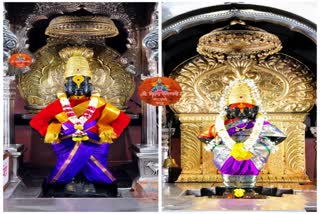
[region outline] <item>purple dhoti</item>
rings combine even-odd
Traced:
[[[223,165],[221,169],[220,170],[222,174],[235,175],[258,175],[259,173],[259,171],[251,160],[245,160],[239,161],[230,156]]]
[[[229,175],[251,175],[255,176],[259,174],[260,171],[268,160],[270,154],[270,150],[269,145],[265,144],[265,139],[270,135],[269,131],[272,130],[273,132],[277,131],[275,127],[270,124],[269,122],[265,121],[263,127],[263,129],[256,143],[253,147],[252,156],[249,160],[237,160],[232,156],[230,155],[231,149],[229,148],[223,143],[215,147],[213,151],[214,153],[214,162],[215,164],[222,174]],[[244,142],[250,135],[255,122],[255,120],[250,120],[246,119],[244,120],[239,120],[235,122],[232,122],[226,125],[229,136],[233,138],[237,143]]]
[[[57,162],[54,169],[53,169],[48,178],[48,183],[54,184],[66,184],[72,181],[72,180],[77,174],[81,172],[86,178],[89,182],[96,183],[112,183],[115,179],[107,168],[107,157],[110,144],[99,144],[93,143],[89,141],[77,142],[73,141],[70,135],[75,131],[69,122],[63,124],[64,126],[63,134],[69,136],[68,138],[63,140],[59,143],[52,145],[57,158]],[[86,132],[89,138],[94,140],[99,141],[98,135],[87,130]],[[92,121],[84,126],[85,130],[86,130],[95,125],[95,121]]]

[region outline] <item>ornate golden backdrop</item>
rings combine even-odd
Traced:
[[[213,154],[204,150],[202,143],[197,138],[198,134],[213,124],[218,113],[218,103],[224,89],[230,81],[241,76],[254,80],[259,90],[264,109],[268,112],[268,119],[289,137],[281,144],[278,152],[271,155],[267,164],[258,177],[258,182],[301,182],[308,181],[305,170],[305,126],[303,122],[308,111],[310,111],[315,103],[316,95],[316,82],[310,70],[302,63],[290,56],[274,52],[281,50],[281,43],[274,42],[280,47],[268,46],[265,52],[260,47],[251,44],[253,38],[261,37],[261,31],[256,37],[252,31],[241,35],[251,35],[248,40],[241,43],[253,48],[244,53],[240,48],[228,55],[231,49],[227,44],[237,36],[232,36],[235,31],[229,30],[227,33],[223,27],[223,37],[218,40],[211,40],[210,46],[214,47],[219,45],[221,41],[225,41],[220,50],[216,47],[214,54],[209,54],[202,51],[211,49],[203,47],[204,43],[200,38],[198,51],[206,56],[198,55],[193,57],[182,63],[173,70],[170,76],[180,84],[182,92],[179,102],[170,106],[181,122],[181,161],[182,173],[177,181],[184,182],[222,182],[221,176],[212,162]],[[212,32],[201,38],[208,38]],[[249,50],[243,45],[243,50]],[[269,33],[265,34],[270,37]]]
[[[229,60],[224,63],[219,63],[214,59],[198,55],[181,64],[172,72],[171,77],[177,81],[182,89],[181,99],[175,104],[171,105],[172,110],[177,113],[218,113],[218,103],[224,88],[228,85],[229,81],[233,80],[240,75],[254,80],[259,89],[264,109],[268,112],[308,112],[314,106],[316,95],[316,85],[311,72],[304,64],[289,56],[282,54],[275,54],[264,61],[259,63],[253,60]]]
[[[47,44],[35,53],[35,63],[31,65],[30,71],[22,75],[18,80],[18,88],[21,95],[27,102],[26,108],[31,112],[38,111],[46,106],[56,98],[56,92],[64,89],[64,83],[65,61],[62,57],[70,52],[83,52],[87,49],[93,50],[93,56],[89,61],[89,65],[93,75],[92,81],[94,90],[98,92],[109,102],[121,109],[125,109],[127,102],[133,94],[135,89],[135,83],[133,75],[126,71],[121,62],[121,55],[112,48],[105,46],[101,42],[101,37],[108,37],[117,35],[117,30],[113,23],[110,19],[101,17],[94,17],[84,20],[86,17],[77,18],[73,17],[70,18],[63,16],[52,21],[47,29],[47,34],[56,36],[47,38]],[[96,29],[95,26],[100,24],[101,20],[111,28],[100,27]],[[58,22],[59,25],[66,25],[67,28],[54,28]],[[59,53],[63,49],[67,50],[60,58]],[[71,28],[75,31],[68,31],[67,36],[64,31]],[[90,28],[84,27],[90,23]],[[77,35],[81,31],[83,35]]]
[[[31,71],[26,73],[18,79],[18,87],[21,95],[27,102],[26,108],[31,111],[36,111],[42,109],[56,98],[56,92],[60,90],[64,90],[64,81],[63,77],[65,69],[65,62],[59,57],[58,52],[62,49],[64,45],[60,45],[48,46],[48,45],[36,52],[35,56],[37,60],[31,67]],[[93,48],[95,55],[89,63],[93,74],[92,82],[95,90],[101,94],[104,98],[114,105],[122,109],[126,109],[126,103],[134,93],[135,83],[132,75],[127,72],[122,66],[120,60],[120,54],[111,48],[95,46]],[[80,47],[73,47],[76,49]]]

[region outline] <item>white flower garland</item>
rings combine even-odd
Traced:
[[[66,114],[69,120],[74,126],[76,130],[76,132],[72,134],[72,137],[74,141],[88,140],[88,136],[87,136],[86,132],[82,131],[84,127],[84,125],[93,115],[97,107],[98,103],[98,99],[96,95],[95,96],[91,96],[89,104],[84,114],[79,118],[76,115],[71,106],[69,101],[65,95],[66,94],[61,96],[60,94],[59,99],[63,110]]]
[[[262,130],[265,119],[265,118],[262,114],[258,114],[256,118],[256,121],[252,130],[252,132],[248,138],[244,143],[244,149],[251,151],[253,146],[257,141]],[[225,127],[224,120],[225,122],[225,115],[219,114],[217,118],[216,117],[216,122],[215,124],[218,136],[220,137],[227,147],[231,150],[236,143],[230,136]]]
[[[249,137],[244,143],[244,149],[251,151],[253,146],[257,141],[262,130],[264,122],[266,119],[266,114],[262,107],[262,103],[259,94],[258,90],[253,80],[249,79],[236,79],[238,80],[231,81],[229,85],[225,89],[223,95],[220,100],[219,105],[220,110],[220,114],[217,116],[215,125],[217,133],[220,138],[231,151],[236,143],[230,136],[226,129],[224,124],[226,113],[225,108],[226,110],[226,98],[228,98],[231,90],[234,85],[240,83],[238,82],[243,82],[247,84],[252,90],[253,99],[258,107],[259,105],[259,110],[256,117],[256,121],[252,130],[252,132]],[[211,150],[213,148],[211,144]]]

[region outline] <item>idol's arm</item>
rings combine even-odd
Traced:
[[[38,132],[39,132],[41,136],[45,136],[46,135],[49,124],[51,123],[55,116],[56,115],[62,111],[61,105],[58,99],[50,104],[45,108],[38,113],[38,114],[34,116],[30,122],[30,126]]]
[[[268,137],[269,140],[275,143],[275,145],[277,145],[279,144],[287,138],[286,133],[285,135],[282,131],[272,124],[267,124],[269,125],[264,125],[261,133],[260,136],[264,137]]]
[[[111,123],[111,125],[118,138],[126,127],[129,125],[130,121],[130,117],[126,114],[124,112],[120,112],[120,113],[117,119]]]

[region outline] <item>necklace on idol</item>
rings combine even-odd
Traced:
[[[259,113],[256,117],[256,120],[253,127],[252,132],[245,142],[243,142],[244,146],[244,149],[250,151],[259,138],[259,136],[262,130],[265,119],[266,119],[263,114]],[[227,131],[225,127],[224,121],[225,119],[225,114],[219,114],[216,119],[216,121],[215,125],[217,133],[220,138],[229,149],[232,149],[236,143],[231,137]]]
[[[78,117],[73,110],[69,101],[65,93],[58,93],[58,97],[62,106],[63,111],[65,112],[70,122],[74,125],[74,129],[76,129],[76,132],[72,134],[72,140],[77,141],[85,141],[89,139],[86,132],[83,131],[84,127],[84,125],[93,115],[97,107],[98,103],[98,96],[99,95],[95,94],[90,97],[90,101],[89,104],[84,113],[81,117]]]

